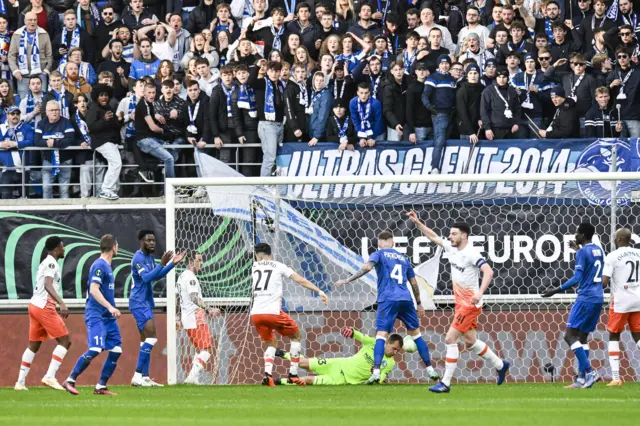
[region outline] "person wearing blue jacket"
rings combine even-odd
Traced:
[[[15,187],[10,185],[19,185],[22,181],[21,168],[23,164],[28,163],[27,153],[18,150],[34,145],[34,133],[33,128],[30,124],[26,124],[21,121],[21,110],[16,106],[11,106],[6,109],[7,121],[0,126],[0,163],[3,167],[0,177],[0,198],[4,199],[8,199],[12,198],[12,194]],[[27,178],[24,182],[28,182]]]
[[[431,174],[439,174],[442,154],[447,140],[451,131],[456,101],[456,80],[449,72],[451,64],[451,60],[448,55],[444,54],[439,56],[438,61],[438,68],[435,73],[431,74],[426,80],[422,100],[426,108],[431,112],[433,125],[434,137],[434,147],[431,162]]]
[[[69,198],[69,185],[71,177],[71,165],[73,161],[74,151],[65,151],[64,148],[78,144],[74,128],[69,120],[61,116],[61,106],[58,101],[52,100],[47,102],[46,107],[46,115],[38,124],[35,130],[35,146],[53,148],[53,150],[42,151],[42,164],[43,198],[48,199],[52,198],[53,183],[57,176],[60,192],[60,198]]]
[[[159,68],[161,61],[151,52],[152,46],[150,40],[146,38],[139,40],[140,57],[132,62],[129,75],[129,89],[132,90],[136,81],[145,76],[155,76]]]
[[[313,88],[311,96],[311,113],[307,117],[307,127],[310,138],[308,145],[313,147],[318,141],[325,140],[328,119],[331,112],[332,98],[332,92],[326,87],[324,74],[320,71],[313,74]]]
[[[358,85],[357,96],[350,101],[350,111],[353,123],[360,141],[359,145],[362,147],[366,146],[371,147],[375,146],[376,140],[384,140],[386,136],[385,125],[383,119],[381,102],[371,97],[371,90],[370,86],[367,82],[363,82]]]

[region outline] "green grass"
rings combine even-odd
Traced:
[[[344,425],[396,426],[407,425],[457,425],[474,426],[549,425],[576,426],[611,424],[622,425],[638,425],[640,416],[640,384],[626,383],[620,388],[607,388],[601,383],[589,390],[565,390],[561,384],[507,384],[501,387],[493,385],[455,385],[450,395],[437,395],[429,393],[426,385],[400,385],[325,387],[288,387],[266,388],[259,386],[176,387],[150,388],[112,387],[119,395],[115,397],[93,396],[91,388],[80,388],[81,395],[76,397],[61,392],[35,387],[26,392],[16,392],[11,389],[0,389],[0,425],[139,425],[172,425],[183,426],[195,424],[254,425],[319,425],[323,426]]]

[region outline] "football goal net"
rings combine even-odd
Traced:
[[[198,384],[253,384],[262,382],[264,348],[249,318],[252,292],[253,247],[262,241],[272,245],[275,259],[288,265],[327,293],[330,302],[326,307],[315,294],[291,281],[285,281],[282,308],[300,325],[304,357],[343,357],[353,355],[359,347],[339,332],[344,325],[374,336],[377,298],[375,270],[347,286],[334,288],[333,284],[357,271],[377,247],[377,235],[384,230],[392,231],[396,246],[414,265],[427,315],[421,320],[421,331],[429,345],[436,369],[443,372],[445,351],[444,337],[453,317],[453,299],[448,259],[405,216],[412,209],[425,224],[446,238],[453,222],[464,221],[471,226],[470,243],[481,251],[494,271],[494,278],[483,300],[483,312],[478,320],[478,336],[511,363],[510,380],[526,382],[570,380],[575,373],[574,358],[562,339],[570,305],[575,299],[575,291],[542,300],[542,290],[562,284],[573,275],[575,255],[569,245],[580,222],[590,222],[597,229],[594,241],[608,254],[614,247],[612,236],[620,226],[639,232],[635,219],[640,211],[636,201],[640,195],[640,173],[576,173],[549,174],[427,175],[304,177],[167,179],[166,188],[166,249],[201,253],[202,263],[195,265],[196,280],[180,278],[188,264],[183,264],[167,277],[168,383],[184,383],[196,361],[205,366],[197,372]],[[459,362],[458,383],[493,381],[496,373],[475,355],[463,350]],[[429,379],[417,353],[400,353],[397,366],[388,379],[392,382],[425,382]],[[589,344],[592,364],[608,377],[606,319],[607,307]],[[627,331],[622,336],[621,374],[629,379],[640,376],[640,358]],[[276,360],[275,374],[285,376],[289,362]],[[205,363],[196,357],[204,350],[211,355]],[[203,188],[207,196],[200,198],[191,196]],[[196,306],[201,302],[214,309],[204,311]],[[398,321],[397,332],[403,336],[406,332]],[[288,349],[288,338],[279,342]]]

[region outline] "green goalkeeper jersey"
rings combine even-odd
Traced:
[[[341,360],[342,370],[348,384],[359,384],[369,379],[374,363],[374,348],[376,339],[366,335],[354,329],[354,339],[362,343],[363,347],[353,356]],[[385,355],[381,365],[381,382],[385,380],[386,376],[392,371],[395,365],[395,361],[393,357],[389,357]]]

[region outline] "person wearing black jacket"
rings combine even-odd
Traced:
[[[239,143],[256,144],[260,143],[258,136],[258,120],[256,106],[256,97],[255,92],[252,88],[248,86],[249,72],[247,66],[241,65],[235,68],[235,73],[238,85],[236,90],[233,91],[231,102],[233,128],[238,139]],[[244,147],[240,152],[242,163],[260,163],[260,152],[258,148],[250,147]],[[240,169],[245,176],[260,176],[260,168],[255,166],[243,165]]]
[[[336,60],[333,66],[330,80],[328,87],[332,90],[333,95],[333,99],[343,99],[347,103],[356,95],[357,85],[349,74],[348,71],[348,64],[343,60]]]
[[[595,77],[593,75],[586,73],[586,62],[583,55],[578,53],[572,56],[570,60],[571,69],[574,71],[569,74],[559,75],[556,71],[556,66],[557,62],[545,72],[545,78],[562,84],[567,95],[575,101],[577,105],[579,116],[583,116],[590,108],[594,102],[595,89],[597,88]]]
[[[341,151],[345,149],[352,151],[356,142],[358,142],[358,136],[352,121],[346,113],[347,107],[345,100],[339,98],[333,100],[333,109],[328,121],[326,138],[328,142],[335,142],[339,143],[339,150]]]
[[[623,126],[618,114],[618,109],[610,107],[610,93],[608,88],[604,87],[599,87],[596,91],[596,97],[597,105],[595,105],[585,114],[585,138],[615,138],[620,136]]]
[[[217,156],[218,150],[213,146],[210,129],[210,125],[207,122],[209,115],[209,105],[210,99],[200,88],[198,82],[194,80],[187,80],[186,114],[184,115],[187,140],[190,144],[194,146],[194,150],[182,150],[183,160],[189,164],[197,164],[195,172],[198,177],[202,177],[202,173],[199,155],[207,154],[213,157]],[[192,196],[195,198],[202,198],[206,193],[203,187],[198,187]]]
[[[480,81],[480,69],[478,65],[474,64],[470,64],[467,68],[467,79],[458,84],[456,95],[456,117],[461,139],[468,139],[473,143],[477,143],[479,134],[480,124],[480,106],[482,93],[485,88]]]
[[[556,112],[550,126],[546,129],[539,130],[539,133],[542,138],[548,138],[552,139],[580,137],[580,126],[579,115],[576,106],[576,102],[567,96],[562,86],[555,86],[551,91],[551,99],[556,108]]]
[[[158,21],[158,17],[148,8],[144,6],[143,0],[129,0],[129,5],[120,16],[121,19],[124,25],[132,31],[136,31],[145,26],[150,25]]]
[[[428,75],[427,65],[424,63],[418,63],[415,71],[416,79],[409,84],[406,93],[406,125],[405,132],[408,136],[408,140],[412,143],[416,143],[427,139],[427,135],[432,126],[430,113],[422,101],[422,94],[424,90],[424,84]]]
[[[86,122],[91,139],[91,148],[101,154],[107,162],[108,166],[98,197],[113,200],[119,199],[117,194],[118,188],[118,181],[122,166],[122,162],[119,150],[120,140],[120,129],[122,125],[122,120],[116,115],[115,110],[110,105],[110,101],[114,90],[109,85],[99,84],[92,89],[92,97],[93,101],[90,106],[86,118]]]
[[[297,4],[295,11],[296,15],[296,19],[290,22],[286,25],[286,29],[289,34],[295,34],[299,35],[301,43],[310,53],[312,57],[316,57],[320,48],[320,43],[318,42],[322,37],[322,30],[320,26],[310,20],[311,12],[311,8],[309,4],[305,2],[302,2]]]
[[[622,137],[640,137],[640,96],[638,96],[640,85],[640,70],[631,66],[630,52],[623,48],[619,48],[616,52],[617,64],[616,68],[611,72],[607,78],[607,85],[612,92],[611,95],[621,107],[620,115],[623,122],[623,126]]]
[[[362,60],[353,70],[352,73],[353,78],[357,84],[364,82],[370,84],[372,98],[379,100],[381,99],[381,84],[384,79],[382,71],[382,63],[379,57],[374,55]],[[369,70],[368,75],[363,72],[368,64]]]
[[[73,47],[77,47],[81,48],[83,52],[83,56],[88,63],[93,64],[94,58],[94,41],[92,36],[78,24],[75,10],[67,10],[64,14],[64,25],[60,33],[56,34],[51,38],[53,55],[54,60],[58,63],[62,58],[66,58],[68,51]],[[79,34],[77,44],[73,37],[76,30]]]
[[[282,68],[282,64],[278,62],[268,62],[266,66],[267,70],[266,77],[259,74],[261,66],[267,61],[263,59],[251,70],[248,85],[254,89],[256,94],[256,108],[259,121],[258,126],[258,134],[261,142],[263,154],[263,158],[261,170],[261,176],[270,176],[274,167],[278,144],[282,143],[284,136],[284,127],[283,123],[285,116],[284,88],[280,80]],[[271,98],[266,96],[267,92],[274,96]],[[264,101],[269,99],[269,103]]]
[[[249,69],[254,66],[256,62],[260,57],[259,55],[251,53],[252,49],[252,42],[245,38],[239,40],[237,48],[233,55],[233,61],[229,64],[236,66],[243,65]]]
[[[514,88],[508,85],[509,73],[506,68],[499,68],[495,82],[493,85],[486,88],[482,95],[480,114],[482,122],[482,127],[488,140],[521,138],[518,124],[521,120],[521,109],[519,99]]]
[[[310,90],[307,84],[306,78],[306,70],[304,65],[298,63],[294,66],[292,78],[289,81],[284,92],[286,121],[285,128],[285,141],[290,142],[295,142],[308,141],[309,137],[307,133],[307,116],[306,111],[309,107],[310,98],[309,94]]]
[[[220,72],[220,84],[213,88],[210,98],[209,107],[209,116],[211,136],[215,145],[220,151],[220,156],[222,161],[229,162],[230,158],[230,150],[226,149],[222,150],[223,145],[235,142],[235,137],[230,126],[232,113],[231,108],[231,94],[236,88],[233,83],[233,68],[229,66],[224,66]]]
[[[111,40],[109,44],[111,54],[110,58],[101,63],[97,71],[98,74],[104,71],[112,72],[113,77],[113,97],[119,101],[126,96],[128,87],[128,80],[131,64],[121,57],[122,55],[124,46],[121,40],[116,38]]]
[[[113,32],[125,24],[120,20],[116,20],[114,6],[112,3],[107,3],[103,8],[101,13],[102,15],[102,19],[95,29],[93,35],[95,42],[95,51],[99,53],[96,56],[96,63],[99,63],[103,61],[101,53],[105,46],[108,45],[113,38]]]
[[[387,140],[394,141],[406,140],[404,129],[406,126],[406,93],[409,81],[409,76],[404,74],[404,68],[402,60],[394,61],[390,66],[390,74],[383,84],[382,91],[383,116],[387,124]]]
[[[284,45],[287,39],[288,33],[284,25],[285,11],[279,8],[274,8],[271,13],[272,21],[272,25],[264,27],[254,31],[254,27],[256,23],[253,19],[246,30],[246,37],[251,41],[263,47],[264,51],[263,52],[264,57],[268,57],[271,50],[275,49],[280,51]]]

